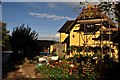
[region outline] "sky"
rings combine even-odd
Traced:
[[[0,3],[0,20],[2,20],[2,5]]]
[[[59,36],[57,32],[64,24],[67,20],[72,20],[76,18],[79,14],[77,14],[77,12],[74,11],[75,8],[79,6],[79,1],[84,1],[82,0],[75,0],[72,2],[73,0],[69,0],[69,2],[66,0],[63,1],[65,2],[61,2],[64,0],[59,1],[57,0],[44,0],[46,1],[40,0],[4,0],[4,2],[2,2],[2,21],[3,21],[8,24],[7,25],[8,30],[10,30],[10,35],[13,30],[13,28],[21,25],[22,24],[29,25],[29,27],[30,27],[38,33],[39,37],[39,39],[47,39],[58,40]],[[90,0],[89,1],[97,2],[100,0]],[[80,13],[81,11],[80,9],[78,13]],[[1,6],[0,8],[1,10]],[[1,12],[0,14],[1,16]]]
[[[15,2],[15,1],[21,2],[22,1],[22,2],[81,2],[81,1],[90,1],[93,2],[93,1],[95,2],[100,0],[4,0],[4,2]],[[104,1],[106,1],[104,0]],[[102,0],[103,1],[103,0]]]
[[[58,37],[57,32],[63,25],[67,20],[72,20],[74,19],[79,15],[74,11],[75,7],[79,6],[79,2],[3,2],[2,5],[2,21],[3,21],[8,24],[7,25],[8,31],[9,29],[11,33],[13,29],[13,28],[21,25],[22,24],[28,25],[39,34],[39,36],[42,40],[43,36],[44,38],[47,37],[55,38]]]

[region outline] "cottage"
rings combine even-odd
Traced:
[[[114,34],[118,29],[115,24],[109,17],[99,10],[97,6],[93,6],[89,4],[87,8],[82,10],[82,11],[75,20],[70,20],[66,21],[66,23],[60,28],[58,32],[60,33],[60,42],[62,43],[66,43],[66,48],[65,46],[66,50],[65,48],[66,51],[70,49],[71,46],[79,46],[77,47],[84,46],[84,47],[91,46],[93,47],[98,46],[103,47],[104,45],[109,46],[113,45],[112,39]],[[71,53],[75,53],[77,52],[73,52]]]

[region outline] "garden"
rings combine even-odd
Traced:
[[[118,62],[114,61],[112,58],[104,56],[104,58],[100,58],[102,57],[98,55],[100,54],[98,54],[91,56],[87,55],[85,56],[82,54],[76,54],[72,57],[67,59],[62,58],[64,59],[59,59],[55,61],[49,61],[49,64],[44,63],[40,65],[35,65],[38,67],[35,70],[37,75],[42,74],[43,78],[48,78],[57,80],[58,79],[68,79],[72,80],[76,79],[85,80],[111,80],[117,78],[118,78],[118,70],[119,72]]]

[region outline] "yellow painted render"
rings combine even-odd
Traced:
[[[74,32],[74,30],[79,30],[80,26],[78,28],[78,25],[75,25],[71,31],[70,34],[70,46],[82,46],[86,43],[87,46],[94,46],[92,47],[98,46],[102,46],[105,45],[110,46],[110,44],[114,44],[112,42],[107,40],[108,41],[101,41],[103,42],[92,40],[92,38],[98,38],[100,34],[100,31],[98,31],[94,34],[86,35],[84,35],[84,32]],[[71,53],[70,52],[70,57],[71,57],[78,52],[75,51]],[[101,29],[105,29],[104,25],[103,27],[102,25]],[[103,45],[101,45],[101,44],[102,44]]]
[[[75,30],[79,30],[81,28],[77,26],[79,25],[75,25],[71,31],[70,34],[70,46],[75,45],[75,46],[79,46],[79,33],[73,31]]]
[[[113,42],[108,40],[106,41],[101,41],[97,40],[99,41],[93,40],[91,39],[94,38],[98,38],[100,34],[102,31],[102,29],[107,29],[103,26],[101,26],[101,28],[96,32],[94,33],[96,34],[84,35],[84,32],[74,32],[74,30],[79,30],[80,29],[80,25],[78,24],[76,24],[70,32],[69,34],[64,34],[66,33],[60,33],[60,42],[63,42],[68,36],[69,35],[70,37],[70,44],[69,42],[70,46],[84,46],[85,42],[87,46],[92,46],[93,47],[97,46],[101,46],[101,47],[105,45],[109,46],[113,44]],[[71,53],[70,52],[70,57],[71,57],[78,52],[74,51]],[[119,52],[117,51],[119,50],[115,51],[115,53]],[[100,24],[94,24],[97,25],[102,25]],[[106,34],[110,34],[110,32],[109,32]],[[66,44],[65,46],[67,47]],[[66,52],[66,47],[65,50]]]
[[[97,31],[94,35],[92,34],[88,35],[84,35],[84,32],[74,32],[74,30],[79,30],[80,26],[79,28],[78,25],[75,25],[75,28],[74,26],[70,33],[70,46],[74,45],[75,46],[80,46],[78,45],[83,46],[85,44],[87,44],[89,46],[96,46],[94,45],[95,43],[94,39],[93,41],[92,38],[96,38],[100,35],[100,31]],[[99,42],[98,41],[98,43],[99,43]]]
[[[60,42],[63,42],[68,36],[68,34],[64,33],[60,33]]]
[[[80,27],[79,24],[76,24],[73,28],[70,33],[70,46],[74,45],[75,46],[80,46],[78,45],[83,46],[85,44],[87,44],[87,46],[93,46],[93,47],[97,45],[100,45],[100,41],[95,41],[91,39],[93,38],[98,38],[99,34],[100,36],[100,31],[97,31],[94,35],[92,34],[88,35],[84,35],[84,33],[82,32],[74,32],[74,30],[79,30]],[[60,33],[60,42],[63,42],[68,36],[68,34],[64,33]],[[109,41],[103,41],[102,44],[104,45],[109,44]],[[103,27],[102,25],[101,29],[105,29],[104,25]],[[99,25],[101,24],[97,24],[95,25]],[[110,43],[112,43],[111,41]]]
[[[66,53],[67,49],[67,44],[65,44],[65,49],[64,49]]]
[[[50,45],[50,53],[52,53],[53,49],[53,45]]]

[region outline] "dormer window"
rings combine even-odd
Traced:
[[[91,34],[96,32],[99,28],[100,27],[94,24],[81,24],[80,27],[79,31],[83,31],[85,35],[86,34]]]
[[[87,28],[92,28],[96,26],[94,25],[87,25],[86,24]]]

